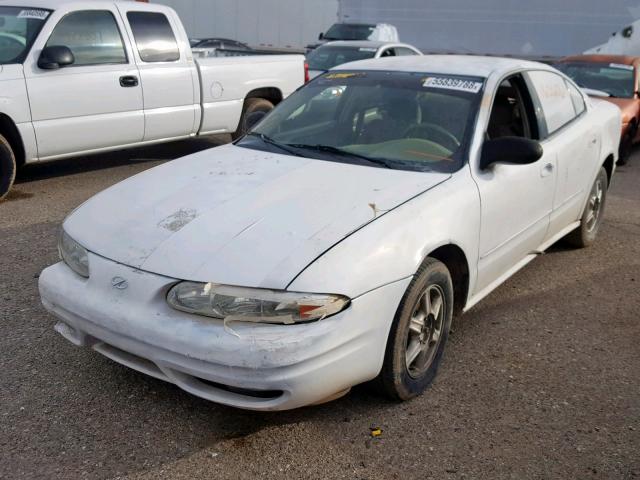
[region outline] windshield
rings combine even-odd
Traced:
[[[633,97],[636,89],[634,79],[634,67],[629,65],[617,64],[613,63],[609,64],[581,63],[562,63],[555,66],[575,81],[578,86],[585,88],[599,91],[608,96],[623,98],[629,98]]]
[[[342,72],[329,72],[318,78],[284,101],[238,143],[238,146],[326,160],[375,166],[402,170],[454,172],[464,164],[480,100],[484,80],[480,78],[397,72],[366,71]]]
[[[356,47],[336,46],[324,46],[316,49],[308,54],[307,61],[310,70],[320,70],[325,71],[342,64],[354,61],[374,58],[377,52],[376,48],[365,47],[361,48]]]
[[[49,10],[39,9],[33,9],[22,7],[10,7],[0,6],[0,65],[4,64],[21,63],[24,59],[50,12]]]
[[[329,40],[367,40],[375,30],[375,25],[355,24],[335,24],[324,34],[324,39]]]

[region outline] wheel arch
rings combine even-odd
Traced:
[[[280,103],[283,99],[283,95],[280,89],[276,87],[265,87],[261,88],[255,89],[247,93],[244,100],[245,101],[252,98],[261,98],[270,101],[274,106]]]
[[[430,257],[438,260],[444,264],[451,274],[454,290],[454,315],[457,316],[463,312],[467,302],[470,283],[470,274],[469,263],[466,255],[462,248],[452,242],[439,247],[427,254],[423,261]]]
[[[614,170],[615,160],[614,155],[610,154],[605,160],[602,165],[605,169],[607,173],[608,181],[608,186],[610,186]]]
[[[25,154],[25,150],[22,138],[15,124],[11,118],[5,114],[0,113],[0,135],[4,136],[9,143],[13,151],[15,158],[17,167],[24,165],[26,159]]]

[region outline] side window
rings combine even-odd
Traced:
[[[62,18],[53,31],[47,42],[46,46],[66,46],[73,52],[75,59],[74,66],[128,63],[121,35],[114,16],[110,11],[91,10],[71,13]]]
[[[411,49],[404,47],[395,47],[396,55],[401,56],[412,56],[417,55],[417,53]]]
[[[488,125],[487,134],[490,139],[505,137],[520,137],[539,140],[539,129],[531,96],[525,82],[521,75],[516,75],[504,80],[497,89]]]
[[[548,134],[551,135],[569,123],[577,116],[573,101],[570,92],[564,79],[560,76],[552,72],[540,71],[531,71],[529,76],[537,93],[543,111],[547,126]]]
[[[155,12],[127,12],[127,18],[131,27],[140,57],[142,61],[151,63],[160,62],[173,62],[180,59],[180,54],[176,38],[167,18],[164,14]]]
[[[396,52],[394,48],[389,48],[385,50],[384,50],[380,57],[389,57],[396,56]]]
[[[583,96],[581,94],[574,86],[567,82],[567,86],[574,108],[576,116],[581,115],[586,109],[586,108]]]

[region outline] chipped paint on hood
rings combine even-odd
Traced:
[[[408,172],[274,154],[229,145],[193,154],[136,175],[95,196],[70,215],[64,225],[65,230],[81,244],[94,253],[129,266],[173,278],[254,287],[284,288],[302,270],[324,252],[353,232],[419,194],[448,179],[449,174]]]

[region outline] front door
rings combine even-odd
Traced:
[[[37,140],[39,156],[41,159],[141,142],[144,134],[144,119],[142,89],[137,81],[139,74],[130,52],[123,40],[123,26],[116,9],[102,7],[71,12],[56,11],[41,34],[41,40],[34,48],[34,54],[25,74],[33,122]],[[54,70],[41,69],[37,65],[37,56],[44,46],[66,46],[74,53],[74,64]]]
[[[535,163],[527,165],[499,163],[482,170],[476,165],[472,168],[474,178],[478,186],[481,200],[481,228],[479,242],[478,280],[475,293],[480,292],[497,281],[539,247],[545,239],[553,204],[556,181],[556,153],[550,149],[545,151],[544,156]],[[540,127],[536,116],[532,98],[522,75],[515,75],[502,82],[496,93],[487,130],[487,139],[514,136],[538,140]]]
[[[129,32],[134,44],[134,52],[140,73],[144,96],[145,128],[144,141],[152,141],[187,136],[198,132],[201,117],[200,108],[199,81],[195,64],[189,46],[186,42],[178,42],[178,38],[186,37],[186,34],[176,35],[183,27],[179,24],[173,22],[174,18],[162,12],[145,10],[144,4],[133,2],[120,3],[119,9],[128,23]],[[204,85],[203,88],[211,89],[213,85]]]

